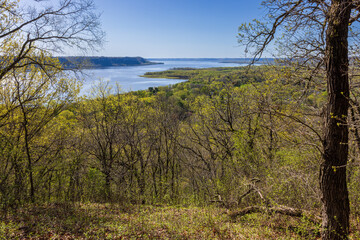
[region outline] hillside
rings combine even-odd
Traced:
[[[69,57],[58,57],[59,60],[61,64],[67,68],[72,68],[80,66],[83,68],[104,68],[109,67],[130,66],[146,65],[157,64],[161,64],[163,63],[153,62],[149,61],[141,57],[83,57],[71,56]]]

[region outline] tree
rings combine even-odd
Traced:
[[[151,163],[151,171],[153,187],[153,195],[155,199],[161,202],[169,200],[173,203],[180,198],[179,189],[179,180],[181,172],[181,167],[178,156],[179,152],[179,146],[178,141],[180,133],[180,124],[181,108],[178,106],[176,101],[171,97],[167,97],[165,94],[156,92],[156,94],[152,103],[153,114],[151,116],[151,120],[148,125],[148,131],[151,136],[151,139],[156,140],[154,149],[155,155]]]
[[[239,28],[240,32],[240,42],[244,43],[247,50],[253,50],[255,60],[261,57],[265,49],[274,39],[278,39],[283,52],[283,57],[291,55],[291,64],[297,63],[298,67],[305,67],[315,72],[324,71],[326,75],[328,98],[325,110],[325,121],[322,142],[323,147],[322,151],[323,159],[320,176],[320,187],[322,194],[323,213],[322,232],[322,239],[342,239],[347,238],[349,231],[349,217],[350,211],[346,178],[346,169],[348,158],[348,140],[349,136],[348,125],[349,93],[349,49],[356,49],[356,41],[357,34],[353,31],[360,16],[360,1],[346,0],[296,0],[292,1],[278,0],[266,0],[262,2],[268,13],[266,17],[269,22],[263,23],[256,20],[252,23],[243,25]]]
[[[93,49],[97,46],[102,43],[104,35],[100,28],[99,17],[94,11],[94,5],[92,0],[77,0],[39,1],[33,0],[21,4],[15,0],[0,0],[0,13],[1,17],[0,30],[0,56],[1,54],[0,83],[4,86],[9,86],[14,85],[12,75],[18,71],[32,72],[34,74],[42,72],[46,77],[46,83],[51,85],[52,90],[64,83],[65,79],[72,78],[69,75],[65,76],[62,67],[53,55],[54,54],[64,53],[65,49],[78,49],[82,50]],[[7,96],[5,91],[0,92],[4,94],[1,99],[1,108],[0,120],[4,120],[11,111],[21,106],[13,103],[17,100],[9,92]],[[74,94],[66,94],[59,97],[64,99],[68,97],[73,98]],[[28,97],[24,103],[33,100],[32,95],[27,95]],[[62,86],[64,88],[66,84]]]
[[[111,88],[106,84],[100,83],[94,91],[93,98],[83,102],[80,107],[81,115],[81,121],[83,124],[83,128],[87,129],[89,133],[87,137],[88,141],[88,145],[87,148],[90,155],[95,157],[99,161],[101,168],[100,168],[105,178],[104,194],[106,200],[111,200],[111,181],[113,173],[113,167],[121,152],[120,129],[122,124],[120,120],[123,113],[121,103],[122,105],[121,96],[118,89],[118,94],[112,95],[111,92]]]
[[[11,171],[5,171],[8,175],[14,169],[15,179],[24,173],[22,163],[26,162],[26,173],[29,179],[30,188],[29,193],[31,201],[35,201],[34,163],[42,159],[52,147],[53,142],[41,142],[42,133],[44,129],[74,98],[78,91],[78,80],[65,71],[53,54],[64,52],[65,47],[84,50],[95,47],[102,42],[103,36],[98,20],[99,15],[95,14],[92,0],[29,1],[25,3],[14,0],[0,0],[0,12],[1,16],[0,29],[0,86],[0,131],[2,136],[14,140],[12,144],[1,144],[0,150],[7,154],[1,160],[12,164],[1,164]],[[15,185],[26,183],[21,177],[17,179]],[[11,124],[12,133],[11,137],[6,131]],[[18,185],[17,189],[27,189]],[[43,146],[44,152],[38,152]]]
[[[127,166],[128,170],[131,175],[130,185],[135,185],[132,179],[134,178],[137,183],[136,195],[138,196],[138,203],[145,204],[147,200],[146,198],[147,188],[149,184],[147,180],[148,172],[152,161],[156,156],[157,140],[154,133],[153,122],[155,111],[150,105],[153,100],[151,98],[147,97],[142,98],[131,94],[126,94],[122,100],[122,105],[124,106],[120,121],[122,122],[122,126],[120,134],[123,142],[122,149],[124,160],[123,165]],[[130,194],[134,195],[134,191]]]

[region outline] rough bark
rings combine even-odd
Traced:
[[[350,211],[348,193],[346,179],[346,167],[348,156],[348,130],[347,119],[349,104],[348,56],[348,32],[351,9],[351,0],[333,0],[328,15],[328,26],[326,34],[326,62],[328,97],[328,101],[325,124],[325,134],[323,142],[323,162],[321,166],[320,179],[320,186],[322,194],[323,211],[322,232],[322,239],[326,240],[347,239],[349,231],[349,215]]]

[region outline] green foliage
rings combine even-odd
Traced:
[[[88,198],[89,202],[90,201],[100,202],[103,201],[105,192],[104,185],[105,185],[104,174],[99,170],[95,168],[89,168],[85,181],[85,188],[84,196]]]
[[[38,202],[109,202],[146,204],[185,205],[205,206],[211,204],[232,209],[252,205],[284,205],[319,212],[320,200],[317,186],[319,160],[322,154],[317,150],[321,144],[319,137],[321,130],[320,107],[327,96],[321,86],[309,84],[307,91],[303,91],[303,83],[296,80],[302,76],[294,76],[292,69],[278,66],[269,67],[192,70],[173,70],[163,74],[180,74],[190,76],[188,81],[173,86],[154,88],[143,91],[121,93],[120,88],[112,89],[103,83],[95,87],[91,97],[80,99],[75,103],[68,103],[45,124],[31,142],[34,157],[41,156],[39,162],[33,166],[33,174],[36,181],[36,194]],[[5,127],[1,137],[10,140],[1,144],[1,150],[14,168],[5,168],[5,161],[1,170],[9,175],[7,188],[2,188],[2,203],[5,208],[29,201],[28,190],[21,195],[14,194],[30,187],[29,183],[17,173],[26,172],[26,157],[21,149],[24,143],[16,138],[18,124]],[[148,212],[145,207],[131,224],[109,231],[110,227],[103,225],[95,230],[86,230],[83,236],[105,238],[117,237],[119,232],[125,236],[157,237],[172,234],[176,236],[200,236],[189,229],[177,230],[185,219],[161,225],[149,222],[148,216],[158,217],[157,212]],[[236,228],[227,227],[213,217],[207,217],[201,220],[219,239],[240,234]],[[297,222],[296,229],[284,227],[283,235],[303,236],[305,228],[311,228],[308,222]],[[260,221],[268,221],[272,217],[249,216],[240,221],[254,221],[249,233],[240,233],[253,237]],[[29,127],[37,127],[40,122],[38,116],[46,116],[48,108],[42,107],[30,118]],[[354,165],[354,173],[351,184],[353,206],[356,210],[358,205],[356,185],[357,169]],[[261,236],[266,238],[275,233],[270,223]],[[22,120],[21,114],[13,114],[11,120],[15,123]],[[46,147],[50,150],[41,155]],[[199,237],[211,237],[206,234]]]

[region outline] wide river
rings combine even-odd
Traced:
[[[86,76],[80,95],[88,95],[94,85],[101,80],[108,83],[113,86],[119,84],[124,92],[140,90],[145,90],[151,87],[164,86],[178,83],[185,80],[169,79],[145,78],[140,76],[147,72],[164,71],[173,68],[181,68],[185,67],[198,68],[221,67],[229,67],[240,66],[240,64],[232,63],[222,63],[217,60],[172,60],[148,59],[151,61],[164,63],[165,64],[147,65],[138,66],[116,67],[86,70]]]

